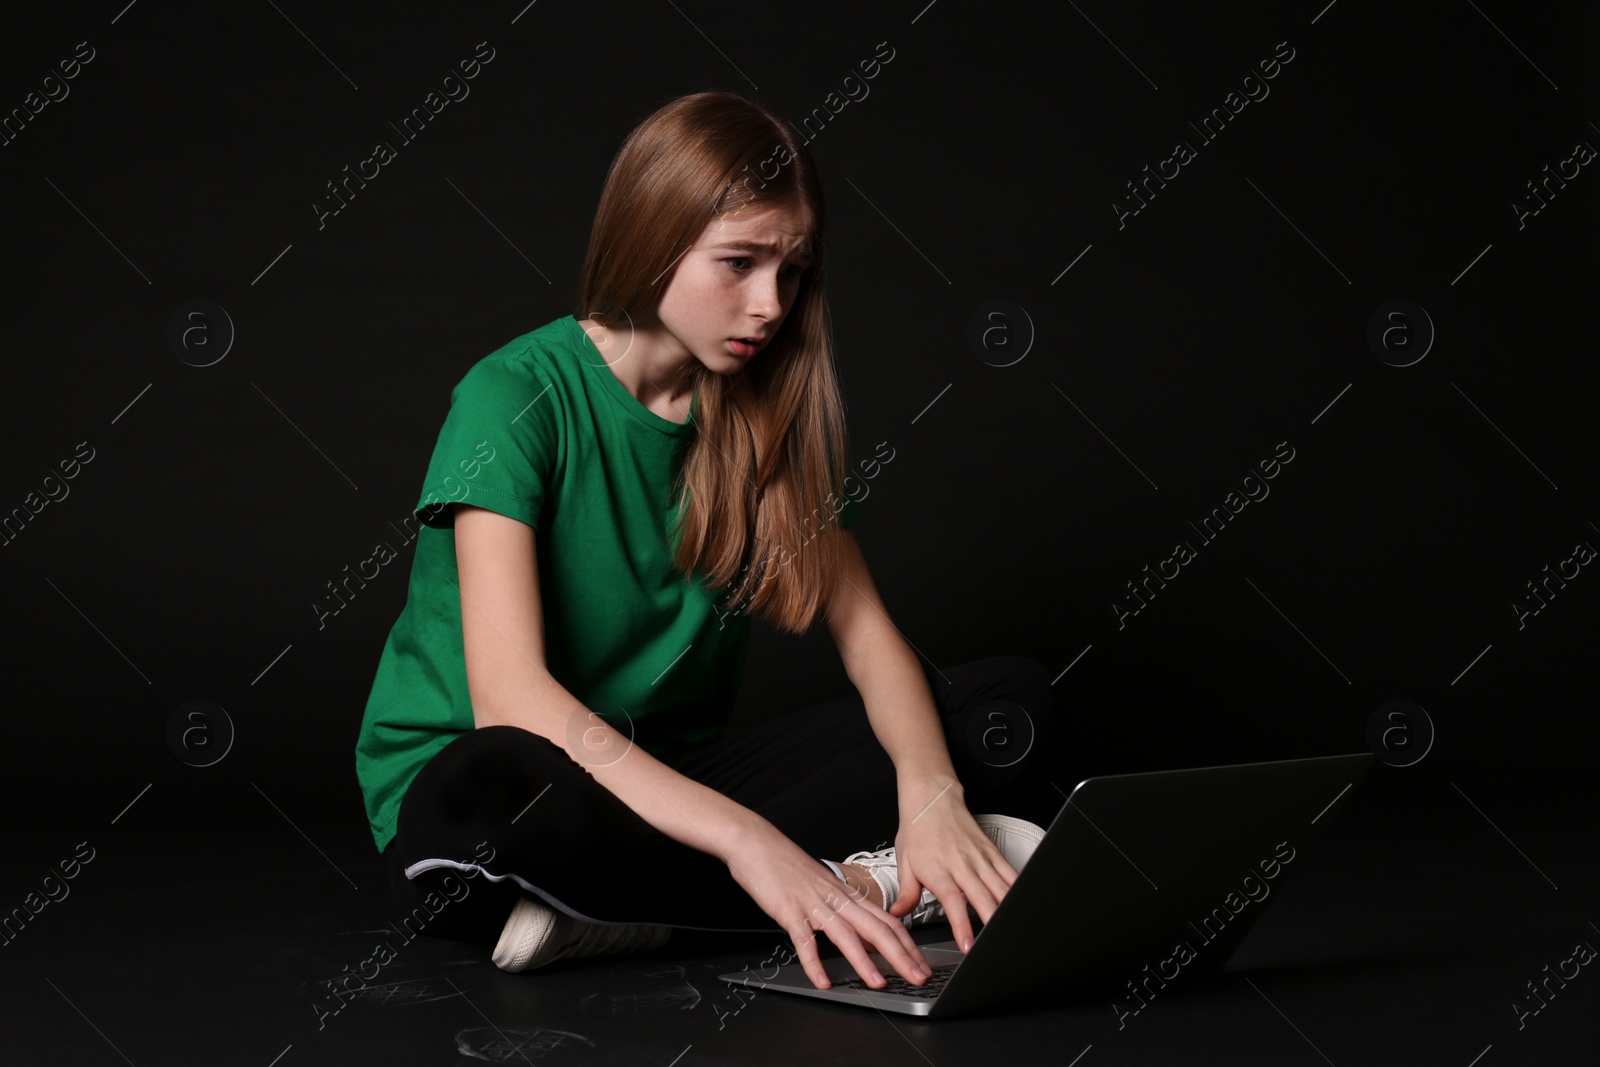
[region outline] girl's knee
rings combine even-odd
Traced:
[[[474,729],[458,737],[423,768],[408,794],[421,784],[423,792],[431,793],[444,814],[459,818],[484,809],[499,809],[516,802],[531,790],[537,792],[571,769],[571,758],[547,738],[516,726],[498,725]]]
[[[1031,764],[1039,760],[1040,740],[1040,723],[1028,706],[1012,698],[996,698],[974,705],[956,720],[956,736],[951,738],[953,759],[959,770],[964,763],[969,775],[975,772],[983,778],[996,783],[1008,782],[1022,776]]]
[[[990,670],[1001,682],[995,699],[1017,705],[1010,717],[1015,722],[1006,724],[1010,731],[1028,733],[1039,738],[1046,738],[1053,734],[1060,717],[1053,691],[1051,675],[1045,666],[1031,657],[1010,654],[992,657],[986,661]]]

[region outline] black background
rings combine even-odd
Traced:
[[[1398,808],[1436,813],[1499,867],[1556,823],[1584,835],[1533,859],[1552,874],[1593,844],[1597,589],[1587,566],[1521,626],[1511,601],[1584,542],[1597,546],[1593,340],[1599,178],[1590,163],[1521,227],[1512,203],[1581,141],[1600,147],[1592,8],[1495,5],[1123,5],[637,4],[234,6],[145,2],[7,17],[0,104],[9,113],[85,40],[96,56],[0,153],[4,213],[6,396],[0,510],[10,514],[82,440],[96,457],[0,553],[10,599],[5,708],[6,907],[77,841],[151,832],[183,842],[190,870],[218,862],[207,850],[261,838],[336,862],[371,858],[352,749],[382,643],[404,601],[410,547],[320,631],[313,606],[415,503],[453,383],[495,347],[574,309],[577,275],[606,168],[626,131],[668,98],[705,88],[748,93],[798,124],[886,41],[895,56],[812,141],[828,200],[831,309],[856,464],[891,446],[855,528],[890,612],[918,653],[941,666],[1011,651],[1046,663],[1090,763],[1136,769],[1360,751],[1374,708],[1400,698],[1424,707],[1437,733],[1423,762],[1377,776]],[[800,641],[756,628],[737,724],[840,696],[849,684],[821,625]],[[215,766],[187,767],[167,743],[173,710],[196,698],[224,707],[237,737]],[[195,368],[167,343],[169,317],[196,298],[222,306],[238,333],[225,359]],[[1437,335],[1419,363],[1390,366],[1365,339],[1373,311],[1395,299],[1424,307]],[[1188,531],[1285,440],[1295,456],[1211,545]],[[411,144],[390,128],[486,40],[495,57]],[[1282,43],[1295,55],[1212,143],[1189,130]],[[1181,538],[1199,555],[1122,629],[1110,604]],[[313,203],[381,139],[399,156],[320,229]],[[997,299],[1026,311],[1006,324],[1016,363],[994,367],[966,342],[974,312]],[[1113,204],[1181,138],[1198,156],[1120,228]]]

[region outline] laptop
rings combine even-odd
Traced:
[[[1110,993],[1120,1014],[1136,1012],[1168,984],[1220,969],[1292,873],[1304,865],[1309,847],[1373,766],[1375,755],[1365,752],[1336,756],[1090,777],[1077,784],[1006,895],[964,956],[953,939],[920,946],[933,974],[921,987],[906,981],[875,951],[868,954],[889,984],[883,991],[870,988],[843,956],[823,961],[832,988],[816,989],[798,962],[718,975],[727,983],[936,1019],[1090,993]]]

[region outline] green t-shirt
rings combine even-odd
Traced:
[[[452,503],[471,503],[533,526],[547,665],[553,677],[587,707],[648,752],[723,735],[742,679],[748,640],[748,613],[729,611],[723,598],[699,577],[693,583],[671,566],[674,482],[694,433],[695,396],[689,422],[678,423],[648,410],[617,378],[571,314],[514,340],[476,363],[456,385],[414,514],[419,526],[406,603],[385,643],[357,739],[356,767],[372,832],[380,852],[392,838],[403,793],[427,760],[474,724],[465,670]],[[846,526],[859,516],[859,503],[846,496],[839,521]]]

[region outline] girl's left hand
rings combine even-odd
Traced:
[[[902,918],[916,906],[925,885],[943,906],[956,941],[964,953],[970,949],[974,936],[966,905],[970,904],[985,924],[1018,874],[978,825],[964,804],[964,794],[958,784],[940,790],[928,789],[926,799],[902,793],[901,824],[895,841],[900,893],[887,907],[891,915]]]

